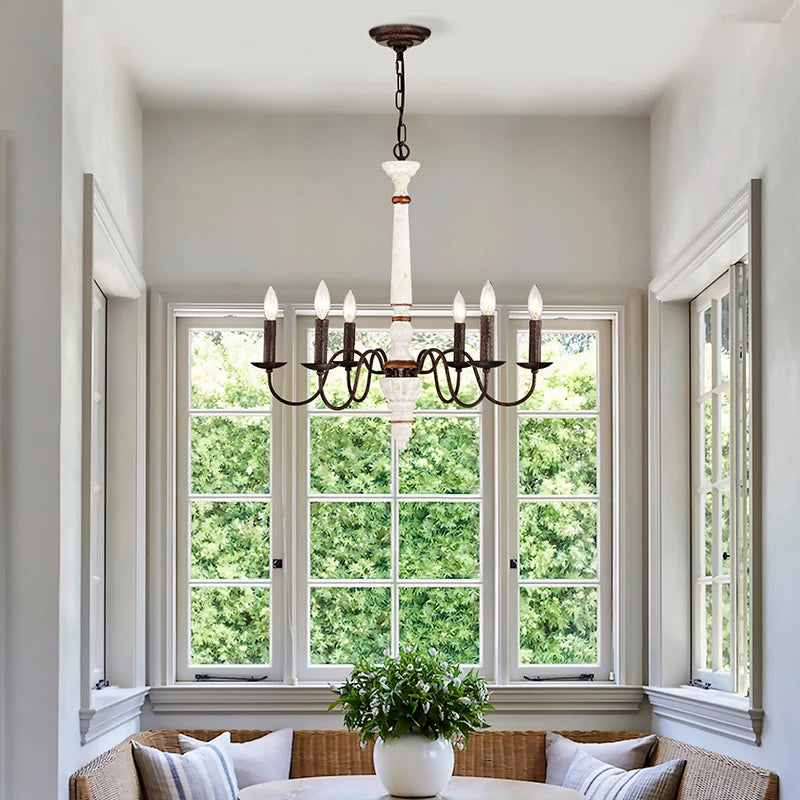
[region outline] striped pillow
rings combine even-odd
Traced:
[[[169,753],[133,742],[134,759],[141,776],[146,800],[237,800],[238,786],[231,756],[230,732],[216,738],[214,743],[183,755]]]
[[[607,764],[584,752],[578,751],[572,761],[562,785],[576,790],[591,800],[654,800],[675,800],[680,782],[686,764],[686,760],[675,760],[656,766],[627,771]]]

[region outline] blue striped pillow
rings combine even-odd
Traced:
[[[214,743],[183,755],[169,753],[133,742],[134,759],[142,779],[146,800],[237,800],[238,786],[231,755],[230,732],[215,739]]]
[[[578,751],[572,761],[562,784],[565,787],[577,790],[590,800],[675,800],[686,763],[685,759],[666,762],[660,765],[627,771],[607,764],[582,751]]]

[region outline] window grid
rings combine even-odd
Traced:
[[[478,665],[485,660],[483,639],[484,593],[483,581],[484,547],[482,532],[484,524],[483,496],[485,481],[482,465],[483,435],[480,410],[466,410],[454,408],[418,408],[415,418],[415,426],[427,419],[475,419],[477,426],[479,487],[476,493],[444,494],[402,492],[400,485],[400,458],[393,440],[391,444],[390,488],[389,493],[371,493],[367,494],[314,492],[311,487],[312,433],[313,418],[336,417],[344,419],[369,418],[383,418],[388,426],[389,411],[385,408],[365,408],[363,404],[356,408],[337,411],[315,405],[308,408],[306,426],[308,446],[307,454],[305,518],[309,521],[306,527],[309,538],[304,567],[306,587],[306,608],[309,615],[312,609],[311,592],[317,587],[337,587],[350,588],[367,587],[384,588],[390,591],[391,616],[390,621],[390,650],[396,654],[400,646],[400,592],[405,587],[436,588],[472,588],[478,591],[478,615],[480,635]],[[311,505],[316,502],[336,503],[359,502],[390,504],[390,575],[386,578],[322,578],[312,576]],[[478,576],[474,578],[403,578],[400,574],[400,516],[402,507],[416,502],[429,502],[438,504],[477,503],[479,508],[478,531]],[[338,665],[313,664],[310,634],[306,638],[305,657],[309,668],[318,673],[324,671],[334,674],[340,670]],[[385,333],[386,328],[363,328],[359,330],[359,335]],[[313,348],[313,331],[305,333],[309,349]],[[433,327],[430,331],[449,335],[449,331]],[[312,622],[309,617],[306,621],[310,633]],[[310,379],[306,391],[311,387]],[[332,342],[329,349],[335,349]]]
[[[742,559],[740,537],[735,530],[744,499],[732,478],[738,426],[734,422],[732,390],[732,380],[738,371],[735,342],[737,327],[731,313],[731,271],[727,271],[692,302],[692,396],[693,567],[695,588],[693,594],[693,668],[698,680],[725,691],[736,691],[741,679],[736,677],[740,662],[741,629],[736,576],[741,569]]]

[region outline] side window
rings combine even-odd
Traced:
[[[750,475],[748,357],[747,267],[742,261],[731,268],[692,301],[691,308],[691,431],[693,607],[693,678],[720,690],[746,693],[749,681],[749,493]]]
[[[106,679],[106,452],[106,396],[107,298],[95,282],[92,286],[91,367],[91,419],[90,502],[89,631],[89,670],[91,687],[100,688]]]

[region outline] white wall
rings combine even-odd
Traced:
[[[4,483],[2,499],[5,543],[3,583],[5,616],[6,667],[1,699],[5,734],[0,761],[4,761],[0,797],[24,796],[35,800],[51,798],[58,776],[58,666],[57,645],[59,537],[59,461],[58,442],[60,367],[61,170],[61,79],[62,27],[61,0],[11,0],[3,4],[0,22],[0,129],[9,141],[9,238],[1,245],[8,250],[8,272],[2,321],[4,352],[2,443]]]
[[[8,273],[4,312],[3,441],[4,482],[2,499],[5,545],[3,575],[6,657],[2,715],[6,736],[1,744],[5,771],[0,796],[47,800],[66,797],[68,773],[114,742],[110,737],[81,749],[78,726],[80,645],[80,446],[82,207],[83,171],[95,171],[137,254],[141,252],[141,116],[133,96],[112,56],[104,50],[95,32],[59,0],[13,0],[3,3],[0,24],[0,131],[10,139],[10,215]]]
[[[281,288],[304,288],[310,301],[312,288],[324,275],[336,299],[352,284],[360,299],[387,300],[391,234],[391,184],[379,165],[391,157],[395,123],[389,109],[384,116],[274,115],[159,111],[145,113],[145,272],[148,282],[160,287],[221,288],[228,293],[245,286],[257,302],[270,281],[282,297]],[[649,125],[647,119],[407,116],[412,156],[423,164],[410,186],[413,266],[417,301],[450,303],[457,287],[474,303],[486,278],[494,280],[500,302],[526,299],[510,289],[538,281],[549,301],[562,288],[593,298],[595,288],[622,298],[646,285],[649,260]]]
[[[797,611],[800,600],[797,567],[800,562],[800,495],[797,488],[800,477],[800,352],[796,346],[797,310],[800,303],[800,39],[800,9],[796,6],[782,25],[731,25],[715,30],[698,60],[664,97],[652,117],[652,274],[659,274],[753,177],[763,177],[764,262],[763,277],[764,328],[763,399],[764,494],[763,547],[764,710],[763,746],[738,744],[676,724],[659,723],[661,732],[767,766],[780,774],[783,798],[800,797],[800,761],[796,758],[800,735],[800,699],[797,668],[800,658]]]
[[[61,350],[62,363],[60,461],[61,467],[61,540],[59,582],[59,793],[65,797],[68,777],[74,770],[136,729],[133,723],[81,747],[79,721],[81,679],[80,638],[81,608],[81,465],[83,205],[83,173],[92,172],[138,264],[142,259],[142,130],[141,111],[128,78],[113,52],[107,48],[93,19],[78,15],[67,0],[64,10],[62,219]]]

